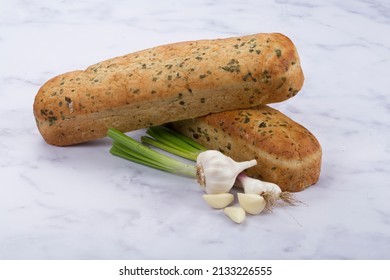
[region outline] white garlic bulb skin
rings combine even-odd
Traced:
[[[237,176],[237,180],[244,189],[244,192],[248,194],[258,194],[260,195],[265,192],[270,193],[277,197],[282,192],[279,186],[276,184],[269,182],[267,182],[252,178],[248,176],[243,173],[242,173]]]
[[[282,191],[280,187],[276,184],[270,182],[266,182],[256,179],[249,177],[246,174],[242,173],[237,176],[236,184],[244,189],[245,194],[253,194],[263,196],[266,202],[266,209],[271,210],[274,206],[279,199],[287,205],[295,205],[301,201],[296,200],[292,193]]]
[[[233,186],[238,174],[239,174],[244,170],[253,166],[257,164],[256,160],[247,161],[241,162],[237,162],[218,151],[214,150],[208,150],[199,154],[197,158],[197,169],[198,181],[203,188],[207,194],[213,194],[226,193],[230,191]]]

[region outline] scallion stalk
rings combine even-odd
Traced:
[[[196,169],[194,165],[188,164],[171,158],[155,151],[150,148],[143,145],[137,141],[116,129],[110,128],[108,131],[107,136],[114,140],[113,147],[109,150],[112,154],[129,160],[134,162],[158,169],[164,171],[180,175],[196,178]]]
[[[189,138],[166,127],[159,126],[157,127],[152,127],[147,130],[147,133],[152,137],[144,136],[141,137],[141,141],[148,144],[165,151],[176,155],[190,160],[195,161],[200,153],[207,150],[204,146],[201,145]]]
[[[142,142],[150,145],[165,151],[193,161],[196,161],[196,159],[199,153],[197,153],[189,152],[185,150],[178,147],[171,146],[159,141],[154,138],[147,136],[141,136],[141,140]]]
[[[148,134],[161,142],[165,143],[166,145],[170,146],[187,151],[197,152],[200,150],[184,141],[172,133],[174,132],[165,127],[161,126],[156,126],[158,127],[150,127],[147,131]]]

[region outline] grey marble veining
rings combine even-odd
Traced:
[[[388,1],[290,1],[286,0],[264,1],[118,1],[2,1],[0,9],[0,259],[390,259],[390,253],[390,46],[390,5]],[[219,211],[212,211],[201,198],[201,191],[195,181],[137,165],[112,156],[108,152],[110,141],[105,139],[73,147],[59,148],[45,144],[36,128],[31,109],[35,94],[44,82],[57,74],[83,68],[102,60],[170,42],[251,34],[261,32],[280,32],[290,37],[298,49],[305,76],[305,86],[295,98],[273,106],[302,124],[315,134],[323,147],[323,164],[320,182],[296,196],[306,204],[296,207],[277,208],[273,212],[250,217],[241,225],[234,224]],[[129,133],[136,138],[143,134],[141,130]]]

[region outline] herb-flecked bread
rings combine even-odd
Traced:
[[[235,110],[211,114],[193,119],[171,123],[171,127],[177,131],[193,139],[208,148],[218,150],[238,161],[256,159],[258,164],[246,171],[247,175],[266,181],[278,184],[283,191],[297,192],[302,190],[318,181],[320,175],[322,152],[320,144],[311,132],[279,111],[268,106],[263,105],[249,109]]]
[[[82,71],[69,72],[53,78],[45,83],[40,89],[35,98],[33,110],[38,128],[47,143],[60,146],[75,144],[104,137],[111,126],[125,132],[174,121],[197,117],[213,112],[218,112],[283,101],[293,96],[301,89],[304,79],[296,49],[291,40],[282,34],[272,33],[222,39],[183,42],[160,46],[118,57],[95,64]]]

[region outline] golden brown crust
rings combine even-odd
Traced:
[[[249,160],[255,158],[259,164],[249,169],[245,172],[250,176],[277,184],[285,191],[300,191],[317,182],[320,174],[322,153],[320,144],[312,133],[277,110],[265,105],[249,109],[236,110],[211,114],[203,117],[171,123],[174,129],[195,140],[209,149],[217,149],[238,161]]]
[[[107,60],[88,67],[85,71],[76,71],[60,75],[46,82],[40,89],[36,96],[33,109],[37,125],[43,137],[48,143],[60,146],[70,145],[104,137],[109,127],[114,127],[123,131],[129,131],[177,120],[192,118],[210,113],[249,107],[257,105],[283,101],[293,96],[301,89],[304,79],[296,49],[290,39],[281,34],[273,33],[213,40],[203,40],[177,43],[156,47]]]

